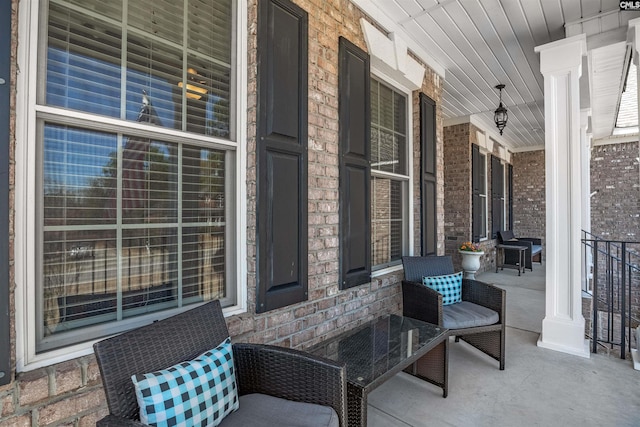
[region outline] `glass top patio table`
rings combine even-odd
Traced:
[[[403,370],[434,383],[444,389],[443,397],[447,396],[448,330],[429,323],[406,317],[395,315],[387,315],[322,342],[308,349],[310,353],[346,364],[348,396],[348,425],[366,426],[367,406],[367,394],[397,373]],[[417,373],[416,363],[426,363],[435,367],[434,378]]]
[[[441,342],[448,333],[448,330],[429,323],[406,317],[395,315],[387,315],[362,326],[346,332],[312,347],[307,351],[346,364],[347,380],[362,387],[368,387],[386,373],[398,366],[397,372]]]

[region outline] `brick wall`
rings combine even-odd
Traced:
[[[304,349],[328,336],[336,334],[385,313],[401,311],[400,283],[402,270],[375,278],[370,283],[344,291],[339,291],[338,228],[338,94],[337,90],[338,56],[338,37],[342,35],[366,51],[366,47],[359,21],[364,15],[348,0],[295,0],[309,15],[309,177],[309,301],[255,316],[256,262],[255,258],[256,208],[256,66],[257,0],[248,0],[248,114],[246,150],[247,154],[247,279],[248,313],[227,318],[227,324],[234,341],[265,343]],[[79,426],[92,425],[106,413],[106,405],[93,355],[19,374],[11,384],[0,389],[0,425],[5,426]],[[439,76],[428,69],[423,84],[423,92],[436,101],[438,160],[438,252],[444,253],[444,160],[441,101],[442,83]],[[414,160],[412,170],[416,178],[413,190],[414,208],[415,247],[419,248],[419,115],[418,92],[413,93]],[[12,331],[15,331],[15,309],[12,304]],[[12,353],[15,359],[15,333],[12,332]],[[12,269],[10,281],[14,282],[14,273]]]
[[[593,147],[591,155],[591,191],[596,193],[591,199],[591,232],[602,239],[640,242],[640,194],[639,147],[638,142],[622,143],[597,146]],[[635,319],[640,318],[640,284],[638,278],[635,274],[630,280],[631,286],[630,298],[631,312]],[[599,256],[599,273],[598,281],[601,295],[605,294],[606,272],[606,258]],[[627,249],[640,255],[640,244],[627,244]],[[614,301],[618,301],[618,290],[614,288]],[[638,257],[631,261],[638,262]],[[632,327],[638,323],[634,322]],[[601,306],[601,310],[606,309]]]
[[[93,356],[89,356],[66,362],[18,375],[18,380],[0,393],[0,426],[22,426],[29,427],[33,425],[66,425],[83,427],[95,425],[96,421],[107,414],[105,402],[105,396],[102,388],[98,367]]]
[[[471,211],[472,197],[472,177],[471,158],[470,123],[444,127],[444,173],[445,177],[444,190],[444,200],[445,218],[444,222],[445,234],[445,253],[452,256],[459,263],[457,250],[461,243],[471,240],[472,230],[472,215]]]
[[[444,128],[444,173],[445,177],[444,194],[444,206],[445,215],[444,219],[445,253],[452,256],[455,268],[460,269],[462,257],[458,252],[459,247],[463,242],[472,240],[472,176],[471,149],[473,144],[478,144],[477,133],[482,130],[470,123],[449,126]],[[481,241],[480,246],[485,253],[481,259],[480,272],[495,269],[495,247],[497,240],[489,237],[487,240]],[[487,157],[486,171],[487,177],[488,235],[491,231],[491,167],[490,154],[495,155],[499,157],[500,145],[494,141],[492,153],[485,153]]]
[[[639,147],[637,142],[624,143],[596,146],[592,149],[591,160],[591,192],[598,191],[591,199],[591,227],[592,233],[604,239],[615,240],[640,241],[640,230],[639,226],[640,212],[640,176],[638,164]]]
[[[538,237],[542,239],[543,247],[543,260],[545,256],[546,218],[545,182],[545,161],[544,150],[514,153],[511,158],[513,166],[513,188],[514,192],[513,201],[513,223],[514,235],[522,237]]]

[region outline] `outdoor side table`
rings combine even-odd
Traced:
[[[367,396],[371,391],[402,370],[443,388],[443,398],[448,394],[448,330],[429,323],[406,317],[395,315],[387,315],[314,346],[306,351],[346,364],[348,426],[367,426]]]
[[[518,271],[518,276],[525,273],[524,263],[525,259],[525,255],[527,247],[525,246],[509,245],[503,244],[499,244],[495,246],[497,251],[496,258],[496,272],[497,274],[499,266],[503,271],[505,267],[510,268],[516,268]],[[518,251],[518,264],[514,265],[510,264],[505,264],[505,251]]]

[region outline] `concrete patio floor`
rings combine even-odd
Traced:
[[[497,362],[465,343],[450,341],[449,396],[443,399],[441,389],[404,373],[397,375],[369,394],[368,425],[372,427],[393,426],[564,426],[640,426],[640,371],[633,370],[631,359],[625,360],[605,354],[593,354],[587,359],[537,347],[544,311],[545,276],[544,265],[534,264],[533,270],[518,278],[516,270],[482,273],[477,276],[479,280],[498,285],[507,290],[506,369],[500,372]]]

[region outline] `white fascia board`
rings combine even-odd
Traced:
[[[536,151],[545,150],[545,146],[543,145],[537,145],[535,146],[531,146],[515,148],[510,148],[511,153],[519,153]]]
[[[471,117],[470,115],[466,115],[464,116],[459,116],[455,117],[447,118],[443,120],[443,127],[447,127],[466,123],[471,123]]]
[[[637,142],[639,138],[639,135],[636,128],[636,132],[631,134],[623,135],[619,136],[613,135],[607,137],[595,139],[592,140],[591,145],[594,146],[610,145],[615,144],[634,142]]]

